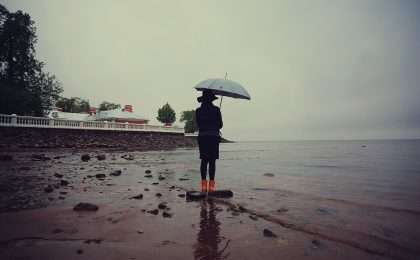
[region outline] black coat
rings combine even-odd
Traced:
[[[221,113],[219,107],[216,106],[211,103],[207,104],[203,103],[200,107],[196,109],[196,118],[197,124],[199,131],[199,133],[208,132],[217,132],[217,134],[222,127],[223,127],[223,123]]]

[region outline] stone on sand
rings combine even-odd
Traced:
[[[131,197],[131,199],[143,199],[143,194],[138,194],[138,195]]]
[[[85,162],[89,161],[91,157],[90,156],[89,154],[82,154],[81,156],[81,160]]]
[[[106,155],[104,154],[100,154],[96,156],[97,160],[105,160],[106,159]]]
[[[267,177],[273,177],[276,176],[272,173],[264,173],[263,175]]]
[[[120,176],[122,172],[121,170],[116,170],[112,172],[111,171],[110,176]]]
[[[98,206],[94,204],[90,203],[86,203],[83,202],[79,203],[72,209],[75,211],[96,211],[98,210]]]
[[[268,229],[264,229],[263,231],[263,235],[266,237],[277,237],[277,235],[270,230]]]

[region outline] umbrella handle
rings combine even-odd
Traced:
[[[223,96],[221,96],[220,104],[219,105],[220,110],[222,106],[222,104]]]

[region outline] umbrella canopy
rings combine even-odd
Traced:
[[[250,100],[251,98],[249,94],[245,88],[238,83],[230,80],[224,79],[207,79],[197,84],[194,88],[199,91],[204,91],[202,90],[208,89],[212,91],[215,95],[219,95],[224,96],[235,98],[244,99]]]

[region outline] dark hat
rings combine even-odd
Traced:
[[[211,102],[217,99],[218,99],[211,90],[206,89],[205,91],[204,89],[202,96],[198,97],[197,100],[198,102],[209,101]]]

